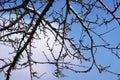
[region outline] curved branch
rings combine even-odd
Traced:
[[[23,6],[23,8],[28,4],[30,0],[25,0],[21,5],[14,7],[5,9],[1,9],[0,12],[5,11],[10,11],[22,8]]]

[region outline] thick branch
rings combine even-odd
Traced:
[[[20,50],[19,52],[18,50],[18,52],[15,57],[14,56],[13,62],[10,66],[7,71],[7,75],[6,80],[9,80],[11,71],[15,66],[18,61],[20,57],[20,56],[29,43],[32,39],[35,32],[36,32],[37,28],[43,17],[52,5],[54,1],[55,0],[53,0],[49,1],[49,2],[41,14],[38,20],[37,20],[35,25],[33,29],[32,30],[31,34],[24,45]]]

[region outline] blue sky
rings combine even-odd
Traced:
[[[92,70],[90,72],[86,73],[75,73],[69,70],[64,69],[62,73],[66,75],[66,77],[61,78],[57,78],[54,76],[53,75],[55,68],[55,66],[51,65],[39,65],[41,66],[35,65],[35,70],[40,72],[40,74],[45,73],[43,72],[47,73],[38,80],[117,80],[118,78],[118,76],[116,76],[107,72],[105,72],[99,73],[96,67],[94,66]],[[110,65],[111,67],[109,69],[116,72],[120,73],[120,61],[112,54],[107,50],[102,48],[99,48],[95,57],[97,64],[103,64],[101,65],[106,66]],[[115,29],[111,32],[103,36],[105,39],[107,41],[113,45],[117,45],[120,41],[120,36],[119,38],[120,30],[120,25],[118,25],[116,21],[114,21],[110,23],[110,24],[99,27],[95,30],[98,33],[103,33],[112,29],[115,27]],[[37,57],[37,55],[41,56],[45,56],[41,54],[37,54],[43,51],[46,51],[46,53],[49,53],[49,51],[47,51],[45,47],[46,46],[45,42],[47,39],[42,38],[44,39],[40,42],[38,41],[39,44],[36,44],[37,42],[34,44],[37,48],[33,50],[36,55],[36,56],[33,57],[37,59],[35,60],[43,59],[44,61],[44,58],[42,57]],[[12,75],[11,80],[29,80],[29,73],[28,69],[24,69],[26,70],[18,71],[13,71]],[[70,32],[69,33],[68,37],[73,37],[76,43],[77,44],[78,44],[80,36],[81,29],[81,25],[79,24],[75,24],[71,26],[72,31]],[[99,14],[99,16],[108,18],[108,19],[112,17],[111,15],[105,15],[107,14],[103,11],[99,9],[94,9],[92,13],[93,14],[90,14],[88,18],[91,20],[95,20],[96,19],[95,14]],[[7,55],[7,51],[10,51],[11,49],[11,48],[3,46],[0,45],[0,52],[4,52],[4,54],[1,53],[0,56],[3,57],[12,57]],[[65,4],[66,3],[62,0],[58,0],[60,1],[54,3],[53,8],[51,10],[54,8],[56,10]],[[112,2],[105,0],[103,0],[107,6],[111,9],[113,9],[113,5]],[[99,44],[103,43],[97,36],[93,35],[96,43]],[[79,8],[77,4],[76,6],[77,2],[76,4],[71,4],[75,7],[72,7],[77,11],[79,11]],[[53,37],[48,31],[49,37],[53,39],[52,41],[51,39],[49,43],[52,43],[54,41]],[[1,72],[0,74],[0,79],[3,80],[4,80],[4,76]],[[116,14],[118,16],[120,16],[120,9],[119,9]],[[98,25],[91,25],[91,27],[95,27]],[[85,55],[89,55],[89,53],[87,52],[85,52]],[[89,41],[87,39],[86,37],[85,43]],[[59,47],[55,49],[58,50],[59,50]],[[87,63],[84,64],[88,65]],[[84,0],[87,1],[89,0]],[[73,16],[75,15],[70,15]],[[73,60],[76,61],[78,60]],[[55,52],[57,52],[56,50]],[[50,54],[46,54],[48,55]],[[36,78],[35,80],[37,80]]]

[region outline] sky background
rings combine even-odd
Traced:
[[[46,65],[34,65],[34,69],[39,72],[41,72],[38,74],[42,74],[46,73],[38,80],[117,80],[118,78],[118,76],[116,76],[107,72],[105,72],[99,73],[95,66],[93,68],[90,72],[86,73],[75,73],[69,70],[63,70],[63,74],[67,75],[66,76],[61,78],[56,78],[53,74],[55,70],[55,66],[53,65],[49,65],[50,64]],[[101,49],[98,50],[96,56],[95,54],[96,62],[99,64],[101,64],[105,66],[107,65],[111,65],[110,70],[116,71],[116,72],[120,73],[120,60],[119,60],[112,54],[107,50],[101,48]],[[115,26],[115,30],[105,35],[104,37],[106,40],[114,45],[116,45],[120,40],[119,33],[120,35],[120,25],[117,24],[116,21],[113,21],[113,22],[107,25],[108,26],[104,25],[101,27],[103,28],[99,27],[96,30],[96,32],[100,33],[99,32],[103,31],[103,32],[107,30],[113,29]],[[49,56],[49,52],[50,51],[46,50],[46,40],[49,38],[44,38],[44,35],[42,40],[41,38],[41,41],[35,41],[35,44],[34,44],[36,47],[33,51],[35,55],[36,56],[32,56],[37,60],[42,60],[44,61],[45,59],[43,54],[40,53],[43,51],[45,51],[48,56],[51,57]],[[26,69],[19,71],[13,71],[11,75],[12,75],[11,80],[30,80],[29,74],[29,70],[27,67]],[[81,32],[80,24],[73,24],[75,25],[71,27],[72,29],[72,30],[69,34],[70,37],[74,37],[75,42],[78,43],[79,36],[80,30]],[[12,49],[9,47],[5,47],[7,46],[0,45],[0,58],[8,57],[11,58],[13,57],[11,55],[7,55],[7,54],[10,50],[12,53]],[[105,11],[94,9],[92,13],[89,17],[92,21],[93,20],[95,19],[95,15],[93,14],[98,13],[101,17],[105,17],[109,19],[112,16],[108,15],[105,15],[107,14],[103,12]],[[54,3],[53,7],[57,10],[57,9],[61,7],[62,4],[63,6],[65,2],[62,0],[57,1],[59,2]],[[113,9],[113,3],[107,0],[103,0],[106,5],[111,9]],[[46,32],[48,33],[50,38],[49,43],[53,44],[52,43],[54,42],[54,38],[51,34],[50,32]],[[73,5],[75,10],[79,10],[79,9],[78,5],[74,4],[71,5]],[[4,80],[4,76],[3,73],[0,73],[0,80]],[[95,39],[96,43],[102,43],[96,36]],[[119,9],[116,14],[116,15],[120,16],[120,9]],[[59,47],[58,46],[55,50],[56,53],[59,49]],[[24,57],[21,61],[23,60],[24,62],[25,58]],[[1,65],[3,63],[0,63],[0,67]],[[36,78],[33,80],[37,80]],[[84,0],[86,1],[88,0]],[[54,26],[56,26],[55,24]],[[87,40],[86,41],[87,43]]]

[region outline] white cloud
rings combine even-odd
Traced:
[[[49,50],[47,43],[47,40],[50,47],[51,49],[55,41],[55,38],[53,34],[48,29],[46,32],[47,36],[45,37],[42,32],[40,35],[39,31],[37,31],[41,39],[39,40],[34,40],[32,44],[33,44],[33,46],[37,47],[32,49],[33,54],[32,56],[33,60],[37,61],[38,62],[46,62],[47,60],[45,56],[46,55],[50,61],[54,61],[54,59],[50,51]],[[54,65],[46,64],[35,64],[33,67],[34,70],[38,72],[39,75],[40,73],[40,75],[44,73],[46,73],[45,75],[40,78],[42,79],[43,77],[43,80],[47,80],[51,78],[51,80],[52,80],[53,77],[55,79],[52,74],[56,68],[55,67]],[[13,71],[11,77],[12,75],[11,79],[14,80],[18,79],[18,76],[21,80],[25,79],[26,80],[30,78],[29,75],[29,68],[25,68],[27,69],[19,70],[18,71],[16,70]],[[11,47],[9,47],[2,45],[2,46],[0,45],[1,46],[0,49],[2,53],[3,51],[3,54],[0,54],[0,58],[8,58],[13,59],[13,58],[15,54],[9,54],[8,56],[8,53],[13,51]],[[53,52],[56,59],[59,55],[61,47],[62,46],[57,44],[59,43],[57,41],[54,46],[53,51]],[[73,58],[67,57],[65,59],[66,62],[70,62],[78,64],[80,63],[80,61],[76,59],[73,60]],[[67,41],[65,41],[66,45],[71,52],[71,53],[75,53],[74,52],[70,47],[70,43]],[[20,61],[23,62],[21,61],[25,61],[27,60],[25,56],[23,59],[22,57]],[[56,28],[57,24],[53,24],[53,25],[56,29],[57,27]],[[24,52],[23,54],[26,56],[26,55]],[[59,40],[61,41],[60,37]],[[44,51],[45,55],[43,53]],[[30,21],[25,21],[28,22]],[[64,54],[64,49],[63,52]]]

